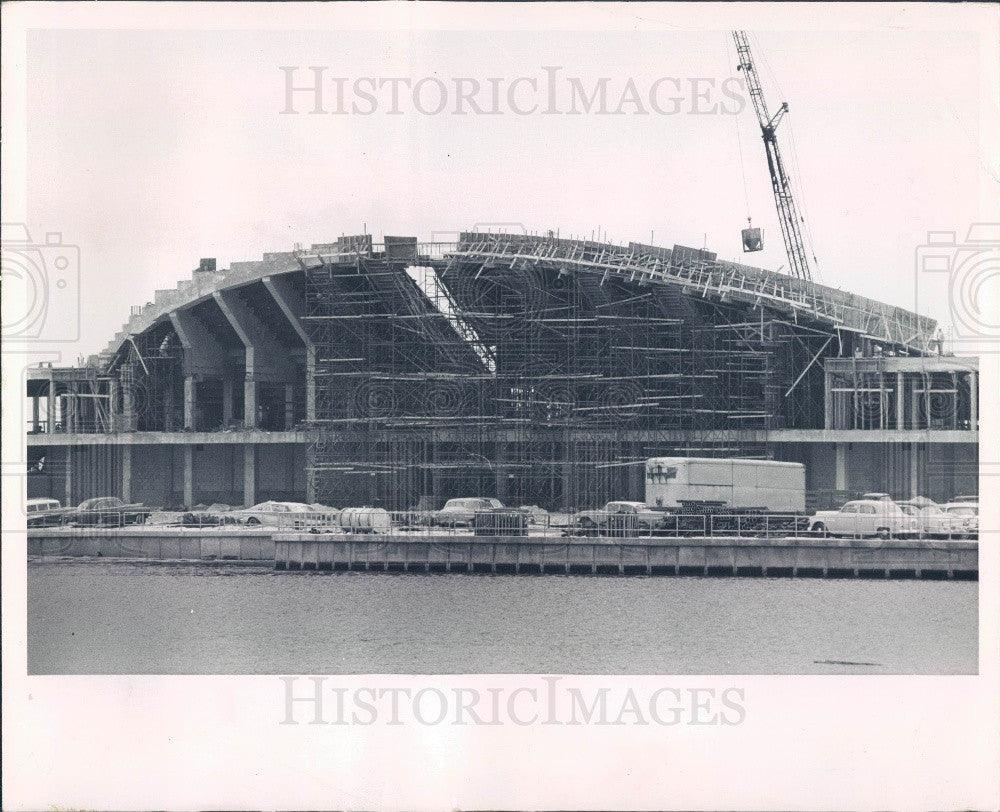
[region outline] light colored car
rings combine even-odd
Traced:
[[[610,501],[601,510],[580,511],[572,517],[571,526],[587,531],[602,528],[649,530],[662,527],[665,520],[664,512],[651,510],[644,502],[620,501]]]
[[[549,512],[542,508],[536,505],[522,505],[517,509],[526,515],[529,524],[534,525],[542,525],[547,524],[549,516]]]
[[[972,502],[952,502],[941,506],[942,511],[951,516],[956,523],[956,533],[970,538],[979,536],[979,504]]]
[[[839,510],[819,511],[809,520],[809,531],[822,535],[843,536],[875,536],[885,539],[895,536],[910,536],[919,534],[919,521],[916,517],[908,516],[895,502],[880,500],[855,500],[845,503]]]
[[[65,511],[58,500],[51,498],[33,498],[26,501],[27,527],[49,526],[61,524]]]
[[[890,494],[878,492],[864,493],[859,499],[863,501],[883,501],[892,502],[894,501]]]
[[[917,519],[921,534],[928,536],[949,536],[961,532],[961,521],[955,516],[946,512],[938,505],[930,500],[922,499],[915,499],[896,503],[907,515]]]
[[[317,506],[294,502],[266,501],[248,508],[232,511],[230,515],[236,516],[247,526],[259,526],[263,525],[294,529],[331,524],[336,521],[338,512],[329,507],[318,511]]]
[[[431,524],[448,527],[471,526],[474,521],[476,512],[500,509],[506,507],[496,498],[480,498],[456,498],[448,500],[442,509],[431,515]]]

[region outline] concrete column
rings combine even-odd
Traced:
[[[910,496],[926,495],[921,493],[921,475],[920,445],[915,443],[909,444],[910,469]]]
[[[306,421],[311,425],[315,422],[316,416],[316,367],[315,363],[316,355],[315,350],[311,345],[307,347],[306,399]]]
[[[244,383],[244,415],[243,419],[244,423],[247,428],[253,428],[257,426],[257,385],[252,374],[248,373]]]
[[[293,384],[286,383],[284,387],[285,425],[285,430],[292,430],[294,423],[294,389]]]
[[[72,488],[73,480],[72,470],[73,456],[71,446],[65,446],[64,499],[64,506],[74,505]]]
[[[495,447],[494,478],[494,494],[500,501],[505,503],[509,497],[507,485],[506,468],[505,462],[507,454],[506,442],[497,442]]]
[[[32,433],[39,433],[40,429],[40,399],[38,395],[35,395],[31,397],[32,403]]]
[[[115,378],[108,381],[108,415],[110,432],[114,432],[120,430],[120,417],[118,407],[118,401],[119,383]]]
[[[124,502],[128,503],[132,502],[132,447],[129,443],[121,446],[122,450],[122,474],[121,497]]]
[[[184,461],[183,470],[183,497],[184,507],[189,509],[194,505],[193,488],[193,446],[188,443],[183,446]]]
[[[76,434],[78,430],[78,400],[75,396],[77,392],[77,386],[75,382],[71,382],[68,386],[69,392],[65,400],[66,410],[69,417],[68,424],[69,422],[68,431]]]
[[[46,430],[49,434],[54,433],[57,419],[57,402],[56,387],[55,382],[49,382],[46,408],[47,414],[47,426]]]
[[[164,405],[163,424],[166,431],[176,431],[176,425],[174,409],[174,405],[173,390],[172,386],[167,386],[164,392]]]
[[[978,430],[978,376],[976,371],[969,371],[969,377],[970,399],[970,428],[973,432]]]
[[[835,443],[835,450],[836,459],[835,466],[835,490],[847,490],[847,444],[843,443]]]
[[[833,429],[834,411],[834,396],[832,392],[833,380],[833,375],[828,371],[824,371],[824,428],[828,430]]]
[[[244,507],[250,507],[256,503],[256,450],[254,444],[248,443],[243,446],[244,454],[244,462],[243,466],[244,480]]]
[[[228,425],[233,420],[234,402],[234,381],[229,377],[222,378],[222,415],[223,423]]]
[[[134,400],[134,393],[131,386],[124,386],[122,392],[123,405],[122,410],[122,429],[126,431],[134,431],[137,427],[137,422],[135,417]]]
[[[905,429],[905,377],[903,372],[897,372],[896,391],[896,427],[899,432]]]
[[[192,375],[187,375],[184,379],[184,428],[188,430],[195,430],[196,426],[196,378]]]
[[[316,493],[315,472],[310,469],[306,469],[306,501],[308,504],[312,504],[316,502]]]

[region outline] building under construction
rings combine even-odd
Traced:
[[[158,292],[86,368],[29,370],[29,495],[51,495],[70,503],[109,493],[156,506],[253,503],[267,498],[400,509],[439,507],[447,497],[483,495],[553,509],[593,508],[610,499],[642,498],[644,459],[656,456],[724,456],[769,458],[804,462],[813,505],[870,490],[943,499],[977,490],[977,359],[942,355],[933,321],[904,310],[805,280],[716,259],[706,250],[611,244],[519,234],[463,233],[456,242],[429,244],[410,237],[353,236],[217,270],[210,259],[174,290]]]

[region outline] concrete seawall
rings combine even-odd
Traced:
[[[274,560],[275,548],[272,529],[252,529],[240,527],[194,528],[142,526],[123,528],[78,528],[60,527],[28,530],[27,551],[29,556],[44,557],[107,557],[158,560],[237,560],[270,562]]]
[[[977,580],[978,576],[978,542],[956,541],[792,538],[774,539],[728,538],[545,539],[518,537],[465,537],[445,536],[404,539],[357,535],[279,534],[275,536],[275,568],[281,570],[363,570],[370,571],[681,575],[910,578]]]
[[[382,536],[291,533],[265,528],[226,527],[194,528],[140,526],[124,528],[41,528],[28,531],[27,555],[34,557],[97,557],[163,560],[259,561],[274,565],[277,570],[347,570],[405,572],[447,572],[676,575],[909,578],[977,580],[978,576],[978,543],[969,541],[790,538],[773,539],[723,537],[701,538],[578,538],[447,535]]]

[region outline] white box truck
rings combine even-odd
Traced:
[[[746,459],[683,457],[648,458],[645,473],[645,502],[649,508],[671,510],[702,506],[715,506],[739,509],[755,509],[778,513],[792,513],[805,511],[805,467],[799,463]]]

